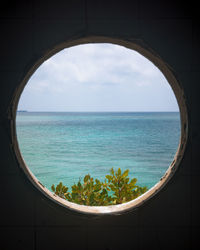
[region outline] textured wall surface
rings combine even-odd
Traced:
[[[131,1],[97,0],[67,0],[45,1],[33,0],[29,1],[3,2],[0,12],[0,25],[1,29],[0,64],[0,155],[0,205],[1,209],[0,222],[0,249],[40,250],[49,249],[100,249],[104,250],[119,249],[163,249],[197,249],[193,246],[199,242],[198,231],[200,225],[199,208],[199,201],[200,192],[198,188],[200,173],[199,166],[200,132],[200,118],[199,114],[200,100],[199,96],[200,88],[199,82],[200,78],[199,58],[200,52],[200,36],[198,23],[195,17],[195,4],[188,5],[174,1],[136,0]],[[185,94],[189,118],[188,141],[183,159],[178,170],[168,184],[155,196],[138,209],[119,215],[103,215],[99,216],[89,215],[83,215],[63,208],[48,199],[33,186],[20,168],[13,150],[11,135],[10,109],[14,93],[30,68],[51,49],[61,43],[92,35],[118,38],[126,40],[139,40],[146,44],[162,58],[169,66],[182,86]]]

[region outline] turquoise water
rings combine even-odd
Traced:
[[[104,176],[108,173],[111,167],[124,169],[130,169],[130,178],[137,177],[139,185],[145,185],[149,188],[158,182],[168,168],[174,157],[179,143],[180,133],[180,118],[178,112],[158,112],[138,113],[131,112],[99,113],[47,112],[18,112],[16,121],[18,141],[23,158],[32,172],[44,186],[50,189],[52,184],[57,184],[61,181],[69,187],[89,173],[94,177],[104,180]]]

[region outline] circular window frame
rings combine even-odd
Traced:
[[[66,42],[62,43],[50,50],[35,63],[27,72],[24,78],[15,92],[13,100],[11,104],[11,120],[13,121],[11,124],[12,142],[15,154],[19,165],[33,185],[44,195],[51,200],[61,206],[79,213],[100,215],[105,214],[120,214],[137,208],[156,195],[169,181],[171,179],[178,168],[183,157],[187,142],[188,132],[188,113],[183,89],[175,77],[172,70],[160,57],[140,40],[132,41],[103,37],[89,37]],[[164,75],[172,89],[175,95],[179,107],[181,124],[181,135],[177,151],[172,162],[163,176],[154,186],[142,195],[131,201],[119,205],[103,206],[88,206],[76,204],[63,199],[53,193],[41,184],[29,169],[22,156],[17,139],[16,126],[16,118],[18,102],[23,91],[30,78],[42,63],[63,49],[82,44],[88,44],[90,43],[109,43],[123,46],[126,48],[134,50],[142,55],[152,62]]]

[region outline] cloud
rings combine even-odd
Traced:
[[[105,82],[118,84],[119,83],[124,82],[132,77],[135,79],[135,76],[139,77],[146,77],[151,78],[155,77],[159,75],[159,70],[149,61],[138,53],[132,50],[117,45],[97,44],[91,44],[87,45],[81,45],[66,49],[59,53],[54,56],[48,60],[42,65],[43,69],[48,75],[52,80],[56,80],[59,83],[65,82],[66,83],[70,82],[86,83],[91,84],[95,81],[96,84],[100,84]]]
[[[169,95],[174,95],[163,75],[155,65],[137,52],[118,45],[108,44],[87,44],[85,45],[80,45],[65,49],[56,54],[42,64],[30,79],[21,97],[23,105],[33,109],[35,105],[34,100],[39,101],[38,96],[41,98],[41,103],[46,101],[46,107],[50,109],[60,108],[63,102],[63,107],[75,107],[82,110],[83,106],[87,109],[91,109],[91,105],[95,109],[99,109],[103,106],[108,109],[113,106],[119,108],[133,108],[138,106],[137,101],[147,108],[150,106],[147,99],[150,94],[154,95],[155,92],[160,93],[167,96],[168,100],[173,100],[174,107],[177,108],[175,99],[169,97]],[[158,104],[164,108],[165,103]],[[136,98],[133,100],[133,95]]]

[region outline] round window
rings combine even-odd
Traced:
[[[44,58],[42,63],[33,74],[34,69],[23,83],[25,87],[16,98],[16,152],[21,165],[32,182],[49,197],[60,204],[69,208],[88,213],[102,213],[123,211],[137,206],[157,192],[171,177],[180,160],[184,146],[180,147],[185,142],[186,132],[183,128],[181,134],[181,122],[186,124],[185,106],[181,96],[179,86],[172,74],[160,59],[136,47],[123,46],[110,43],[89,43],[65,48],[51,57]],[[154,63],[150,62],[146,57],[150,58]],[[174,92],[179,100],[178,104]]]

